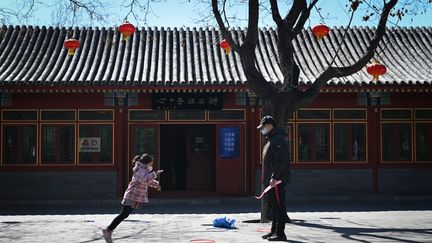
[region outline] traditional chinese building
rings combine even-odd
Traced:
[[[261,116],[260,101],[249,88],[237,53],[227,55],[218,45],[221,36],[216,29],[177,29],[151,28],[138,30],[125,42],[117,30],[92,28],[73,29],[24,26],[3,26],[0,31],[0,61],[1,127],[0,200],[53,199],[109,199],[121,196],[131,176],[130,160],[134,155],[145,152],[156,155],[156,168],[164,169],[161,179],[163,189],[168,192],[182,191],[210,193],[217,195],[253,195],[259,190],[261,170],[261,149],[263,142],[256,128]],[[388,72],[375,83],[365,70],[351,76],[330,80],[313,104],[296,112],[287,124],[292,162],[292,179],[289,196],[364,195],[375,193],[394,195],[432,193],[432,42],[432,28],[390,28],[378,48],[376,58],[388,67]],[[306,29],[295,40],[296,58],[301,67],[300,86],[305,89],[324,68],[342,41],[343,29],[333,28],[329,36],[318,42]],[[258,68],[270,82],[280,83],[283,77],[277,63],[276,32],[272,29],[261,29],[256,53]],[[362,54],[373,33],[372,28],[350,28],[335,64],[341,66],[351,63]],[[68,55],[62,43],[71,36],[79,40],[81,45],[73,56]],[[244,38],[245,30],[236,29],[231,31],[235,39],[240,41]]]

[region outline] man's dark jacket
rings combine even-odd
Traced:
[[[290,181],[290,164],[288,150],[287,134],[286,134],[285,130],[279,127],[274,127],[267,135],[269,140],[264,149],[263,154],[264,172],[263,170],[264,179],[263,183],[266,187],[268,185],[271,178],[275,180],[282,180],[282,182],[289,183]]]

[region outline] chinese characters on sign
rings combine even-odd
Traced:
[[[187,93],[171,93],[167,94],[152,94],[152,109],[200,109],[215,110],[219,110],[223,108],[223,94],[219,93],[195,93],[191,94]]]
[[[239,132],[239,128],[237,127],[221,127],[219,133],[219,155],[221,159],[234,159],[239,158],[240,153]]]

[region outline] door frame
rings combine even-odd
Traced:
[[[248,181],[250,178],[248,171],[248,169],[255,164],[250,164],[249,168],[247,163],[248,153],[248,147],[246,143],[247,139],[247,125],[246,121],[201,121],[132,121],[134,122],[129,121],[127,127],[128,125],[128,142],[127,159],[128,163],[127,170],[127,177],[130,181],[131,171],[130,165],[131,147],[131,128],[134,126],[138,126],[151,127],[156,128],[156,133],[155,149],[158,153],[154,155],[160,155],[160,126],[163,125],[215,125],[216,132],[215,133],[215,173],[217,173],[217,167],[219,152],[219,126],[236,126],[240,127],[240,156],[242,171],[242,177],[241,194],[247,195],[248,191]],[[154,167],[158,168],[159,162],[158,160],[156,165],[156,162]],[[217,182],[215,176],[215,185],[217,189]]]

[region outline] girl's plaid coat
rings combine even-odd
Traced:
[[[134,174],[123,197],[123,201],[131,201],[140,203],[144,203],[148,202],[148,186],[156,188],[159,184],[159,182],[155,180],[157,176],[156,172],[148,170],[146,165],[140,162],[136,162],[133,170]]]

